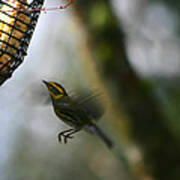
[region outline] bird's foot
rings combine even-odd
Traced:
[[[58,138],[59,142],[62,142],[62,138],[63,138],[65,145],[68,141],[68,139],[72,139],[73,137],[71,133],[67,134],[66,135],[67,131],[64,131],[58,134]]]
[[[62,142],[62,138],[63,138],[65,145],[67,143],[68,139],[72,139],[74,137],[71,135],[79,131],[81,129],[70,129],[65,131],[64,131],[58,134],[58,138],[59,142]]]

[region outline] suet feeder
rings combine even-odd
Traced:
[[[27,51],[29,44],[40,14],[40,8],[41,10],[44,2],[44,0],[34,0],[30,3],[27,2],[27,0],[0,0],[0,85],[2,85],[7,79],[11,77],[14,70],[18,68],[18,67],[23,61],[26,54],[27,56]]]

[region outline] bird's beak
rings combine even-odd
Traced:
[[[49,84],[47,81],[43,80],[42,81],[47,87]]]

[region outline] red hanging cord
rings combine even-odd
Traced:
[[[42,11],[46,13],[48,12],[46,11],[51,11],[55,10],[66,9],[67,8],[77,0],[70,0],[67,4],[58,6],[56,7],[48,7],[46,8],[44,7],[40,9],[31,9],[25,11],[27,12]],[[20,10],[22,9],[16,9],[12,10],[0,11],[3,12],[10,12],[15,11],[13,10],[22,11],[24,11],[24,9]]]

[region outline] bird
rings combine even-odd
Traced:
[[[96,124],[95,120],[93,119],[93,115],[82,105],[86,103],[81,103],[76,100],[76,101],[70,96],[68,94],[65,88],[60,84],[56,82],[43,80],[43,82],[46,86],[50,95],[54,111],[57,117],[61,120],[66,124],[70,126],[71,128],[61,132],[58,134],[58,138],[59,142],[62,142],[62,137],[63,139],[65,144],[67,143],[68,139],[74,138],[71,136],[78,132],[82,130],[86,130],[85,131],[98,136],[107,146],[110,150],[112,148],[114,144]]]

